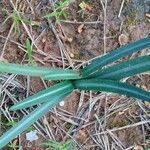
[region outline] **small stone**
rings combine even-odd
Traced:
[[[68,42],[72,43],[71,42],[74,40],[71,38],[67,38]]]
[[[120,35],[118,41],[119,39],[119,43],[122,47],[122,45],[126,45],[129,41],[129,37],[127,35],[123,34]]]
[[[62,100],[59,104],[61,107],[64,106],[65,102],[63,101]]]
[[[30,141],[30,142],[34,141],[38,139],[37,133],[36,129],[35,131],[31,131],[27,133],[26,134],[26,140]]]
[[[73,58],[74,58],[74,54],[72,53],[70,53],[70,57]]]

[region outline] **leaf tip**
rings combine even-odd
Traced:
[[[18,109],[14,106],[16,105],[14,105],[10,107],[9,110],[12,111],[16,111]]]

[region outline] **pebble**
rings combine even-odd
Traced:
[[[123,34],[120,35],[118,40],[120,45],[123,46],[121,45],[126,45],[129,41],[129,37],[127,35]]]
[[[30,141],[30,142],[34,141],[38,139],[37,133],[36,129],[35,131],[31,131],[27,133],[26,134],[26,140]]]
[[[59,104],[61,107],[64,106],[65,102],[63,101],[62,100]]]

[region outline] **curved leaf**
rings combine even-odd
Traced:
[[[117,60],[128,55],[143,49],[145,48],[149,48],[150,46],[150,37],[148,37],[143,39],[142,39],[133,43],[131,43],[129,44],[119,48],[99,58],[95,60],[90,64],[83,69],[82,70],[82,74],[85,78],[86,77],[95,72],[99,69],[100,69],[104,66]]]
[[[0,149],[7,145],[7,144],[17,136],[28,128],[35,122],[45,114],[51,109],[57,105],[66,95],[65,94],[62,96],[56,95],[56,98],[55,99],[43,104],[35,110],[28,115],[26,116],[19,122],[13,127],[5,133],[0,137]]]
[[[98,70],[95,74],[91,74],[93,75],[89,76],[89,78],[96,78],[105,79],[114,80],[118,80],[131,76],[138,74],[143,72],[150,71],[150,56],[145,56],[141,57],[138,57],[140,58],[133,59],[129,61],[121,63],[122,64],[117,64],[110,67],[108,67],[99,71]]]
[[[62,95],[67,94],[73,91],[74,88],[71,82],[67,81],[64,82],[60,83],[46,89],[41,91],[34,95],[29,97],[24,100],[19,102],[11,107],[10,110],[14,111],[19,109],[23,109],[34,105],[50,101],[53,101],[53,98],[55,102],[55,96],[57,99],[58,94],[60,96],[64,96]]]
[[[77,72],[73,70],[69,69],[67,70],[59,68],[53,68],[43,67],[29,66],[17,64],[6,63],[0,62],[0,72],[3,73],[11,73],[21,75],[38,76],[40,76],[44,78],[44,79],[53,80],[63,80],[76,79],[80,78]]]
[[[147,101],[150,101],[150,92],[145,91],[132,85],[126,83],[122,83],[117,81],[97,79],[88,79],[86,80],[77,80],[73,81],[74,86],[78,89],[82,90],[86,90],[103,91],[117,93],[123,95],[129,96],[139,99]]]

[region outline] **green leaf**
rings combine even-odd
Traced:
[[[77,72],[73,70],[70,69],[66,70],[62,69],[57,69],[57,70],[53,72],[53,70],[51,73],[43,75],[43,77],[42,75],[43,79],[48,80],[65,80],[76,79],[80,79],[81,78]]]
[[[142,57],[136,58],[123,63],[114,65],[110,67],[108,67],[99,71],[94,74],[92,74],[92,75],[88,77],[90,78],[96,78],[105,79],[114,80],[118,80],[131,76],[142,73],[143,72],[150,71],[150,56],[144,56]]]
[[[34,105],[46,102],[55,100],[55,96],[57,99],[57,95],[62,96],[65,94],[67,94],[73,91],[74,88],[71,82],[69,81],[65,81],[61,83],[60,83],[46,89],[41,91],[34,95],[29,97],[24,100],[19,102],[10,108],[10,110],[14,111],[19,109],[23,109]]]
[[[45,114],[51,109],[57,105],[66,95],[64,93],[64,95],[60,97],[59,95],[56,95],[55,99],[52,100],[48,102],[43,104],[28,115],[26,116],[19,122],[13,127],[5,133],[0,137],[0,149],[7,145],[7,144],[17,136],[27,129],[35,122]]]
[[[150,92],[146,91],[143,90],[132,85],[126,83],[122,83],[117,81],[108,80],[100,79],[89,79],[85,80],[77,80],[73,81],[74,86],[78,89],[83,90],[87,90],[102,91],[116,93],[123,95],[129,96],[146,101],[150,101]]]
[[[49,140],[45,142],[41,144],[41,145],[52,148],[55,148],[55,150],[59,149],[61,146],[61,144],[55,141]]]
[[[57,142],[52,140],[49,140],[45,142],[41,144],[41,145],[52,148],[52,149],[57,150],[75,150],[76,149],[74,144],[73,144],[71,140],[68,140],[63,144]]]
[[[31,64],[34,64],[33,57],[32,59],[33,51],[32,46],[28,38],[26,41],[26,46],[25,44],[26,47],[29,60],[30,65]]]
[[[145,48],[149,48],[150,46],[150,37],[148,37],[143,39],[142,39],[133,43],[131,43],[129,44],[119,48],[99,58],[95,60],[90,64],[83,69],[82,70],[82,74],[85,78],[86,77],[95,72],[99,69],[100,69],[104,66],[117,60],[128,55],[143,49]]]
[[[64,80],[75,79],[80,78],[77,72],[73,70],[69,69],[67,70],[59,68],[53,68],[43,67],[29,66],[17,64],[6,63],[0,62],[0,72],[3,73],[11,73],[21,75],[38,76],[40,76],[44,78],[44,79],[53,80]]]
[[[44,16],[43,18],[47,18],[54,17],[58,15],[58,12],[55,11],[51,13]]]
[[[69,140],[65,142],[62,147],[62,150],[69,150],[71,149],[75,150],[75,146],[73,145],[72,141]],[[74,148],[73,149],[73,147],[74,147]]]

